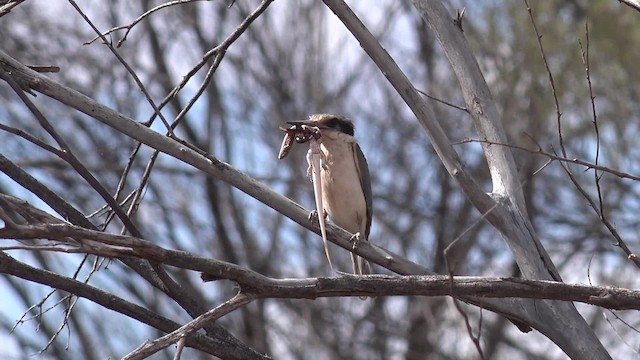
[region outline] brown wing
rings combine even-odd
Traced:
[[[365,235],[368,240],[369,237],[370,229],[371,227],[373,210],[372,201],[372,194],[370,176],[367,162],[365,157],[361,149],[357,143],[354,143],[355,146],[356,166],[360,180],[360,182],[364,195],[366,203],[367,209],[367,219]]]

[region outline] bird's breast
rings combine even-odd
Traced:
[[[322,144],[322,149],[325,158],[324,165],[321,171],[323,194],[323,203],[330,218],[335,224],[352,233],[360,232],[363,236],[366,232],[366,203],[356,162],[355,149],[355,143]]]

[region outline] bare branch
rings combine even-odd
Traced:
[[[54,154],[58,155],[76,170],[81,177],[102,197],[118,216],[127,229],[135,236],[141,236],[139,231],[130,219],[102,184],[81,162],[73,153],[71,149],[46,118],[29,98],[25,94],[18,84],[11,76],[9,72],[5,72],[4,69],[0,69],[0,78],[6,81],[35,117],[43,128],[51,135],[61,148],[63,150],[54,152]]]
[[[468,111],[465,107],[459,106],[454,104],[438,98],[434,96],[430,95],[422,90],[416,89],[419,93],[433,100],[453,108],[459,110],[463,111],[468,113]]]
[[[207,280],[227,279],[237,282],[245,294],[254,295],[258,298],[303,298],[314,299],[320,297],[418,295],[433,296],[452,295],[463,299],[468,296],[476,296],[490,298],[523,298],[577,301],[612,309],[633,309],[640,310],[640,291],[617,288],[569,284],[552,281],[538,281],[514,278],[453,277],[449,275],[397,276],[376,275],[364,276],[354,276],[348,275],[335,278],[273,279],[237,265],[193,255],[185,252],[165,249],[150,242],[128,236],[117,235],[88,230],[68,225],[49,224],[0,229],[0,238],[54,238],[59,239],[72,238],[79,242],[84,242],[88,239],[112,246],[106,249],[99,246],[88,250],[93,254],[107,256],[133,256],[181,268],[202,272]],[[1,268],[0,272],[8,272]]]
[[[539,33],[533,14],[531,7],[529,5],[527,0],[524,0],[531,22],[533,28],[535,33],[542,60],[546,70],[551,88],[555,104],[557,126],[559,141],[560,148],[564,157],[567,157],[564,141],[562,134],[561,121],[562,112],[561,111],[556,88],[554,78],[549,66],[541,39],[542,39],[542,35]]]
[[[174,356],[174,360],[180,360],[183,349],[186,343],[186,342],[185,338],[181,338],[178,342],[176,352]]]
[[[504,147],[483,146],[484,151],[491,175],[493,187],[493,199],[486,199],[486,195],[466,172],[434,117],[432,109],[416,95],[415,89],[388,54],[344,2],[339,0],[323,0],[347,27],[412,110],[427,133],[437,154],[449,172],[457,181],[467,197],[481,213],[485,213],[497,201],[501,205],[486,215],[489,222],[499,230],[512,251],[520,269],[525,277],[529,278],[561,280],[561,276],[540,241],[529,219],[513,156],[510,150]],[[480,137],[492,141],[506,143],[506,137],[499,112],[468,43],[441,2],[432,0],[414,0],[413,3],[437,37],[458,79],[467,106]],[[569,356],[580,357],[588,353],[598,358],[609,359],[609,355],[591,329],[571,303],[545,302],[543,306],[536,306],[534,317],[538,317],[536,322],[542,326],[537,328],[562,348]],[[557,323],[568,324],[559,331]],[[551,321],[541,320],[544,318],[555,319]]]
[[[155,103],[144,85],[134,70],[106,38],[105,36],[101,34],[99,30],[88,17],[80,8],[78,4],[73,0],[68,0],[72,6],[80,15],[84,20],[98,35],[103,40],[103,44],[107,46],[112,53],[125,68],[132,77],[139,88],[153,109],[155,114],[157,114],[167,129],[169,133],[173,134],[173,131],[169,124],[169,123]]]
[[[254,296],[240,293],[228,301],[209,311],[172,332],[153,341],[147,342],[124,357],[123,360],[142,360],[171,345],[189,337],[196,331],[203,327],[207,323],[212,322],[244,305],[254,300]]]
[[[547,72],[552,90],[555,103],[557,118],[557,130],[562,157],[550,153],[548,154],[541,151],[536,152],[553,159],[561,161],[562,167],[577,190],[588,202],[590,206],[598,215],[601,221],[616,240],[615,245],[622,249],[629,259],[638,267],[640,267],[640,259],[626,244],[611,222],[606,218],[604,214],[600,181],[602,175],[598,175],[598,170],[610,173],[622,178],[626,178],[639,181],[639,177],[598,165],[600,149],[600,140],[594,96],[591,82],[589,61],[588,54],[588,23],[585,24],[587,47],[586,52],[581,43],[580,44],[582,60],[585,67],[586,77],[589,90],[592,115],[592,120],[596,135],[596,148],[595,163],[593,164],[577,159],[568,159],[563,137],[561,123],[561,113],[553,76],[549,66],[541,39],[542,35],[538,31],[532,10],[526,0],[524,0],[533,27],[538,41],[538,45],[545,68]],[[594,169],[594,177],[598,195],[598,204],[594,201],[577,179],[566,163],[572,163],[585,166],[589,169]]]
[[[7,14],[15,7],[24,1],[25,0],[8,0],[0,2],[0,17],[1,17]]]
[[[236,29],[220,44],[206,53],[198,64],[191,69],[188,74],[184,76],[180,82],[160,103],[159,108],[162,109],[173,97],[177,96],[178,93],[199,70],[213,57],[213,61],[202,83],[198,89],[195,95],[191,97],[188,103],[180,112],[171,124],[170,128],[174,129],[179,125],[181,121],[209,85],[213,75],[219,66],[226,53],[227,49],[232,45],[267,8],[271,4],[273,0],[264,0],[252,13],[248,15]],[[134,198],[129,209],[128,214],[132,214],[139,202],[141,195],[154,167],[159,151],[155,150],[148,162],[147,166],[137,188],[133,192]],[[125,184],[125,181],[142,143],[139,143],[132,152],[117,189],[116,194],[120,194]],[[155,114],[144,124],[148,127],[152,124],[156,114]],[[185,147],[191,144],[185,143]],[[172,135],[171,130],[168,135]]]
[[[0,273],[12,275],[20,278],[56,288],[90,300],[108,309],[113,310],[131,318],[156,328],[161,331],[168,333],[177,329],[180,325],[166,318],[143,307],[126,301],[115,295],[78,281],[48,271],[35,268],[17,261],[3,252],[0,252]],[[267,359],[270,357],[253,352],[242,351],[231,346],[223,340],[217,339],[207,335],[194,334],[186,340],[188,346],[196,348],[204,352],[226,359]]]
[[[505,146],[517,150],[526,152],[535,155],[543,156],[548,158],[551,160],[583,166],[588,170],[592,169],[611,174],[617,177],[636,181],[640,181],[640,175],[635,175],[608,167],[596,164],[576,158],[566,158],[547,151],[542,150],[539,146],[537,149],[530,149],[523,146],[493,142],[487,140],[475,139],[464,139],[454,144],[472,143],[473,142],[484,143],[492,145],[496,145]]]
[[[105,32],[101,33],[92,39],[84,43],[84,45],[88,45],[94,42],[98,39],[102,38],[103,39],[108,35],[116,31],[127,29],[122,38],[117,42],[116,48],[118,48],[125,42],[130,31],[141,21],[152,14],[164,8],[187,3],[191,3],[199,1],[209,1],[207,0],[175,0],[169,2],[158,5],[140,15],[129,24],[115,27]]]
[[[638,0],[618,0],[619,3],[624,4],[637,11],[640,12],[640,1]]]
[[[324,278],[274,279],[255,274],[236,279],[240,284],[243,293],[260,298],[316,299],[322,297],[367,296],[404,296],[409,295],[432,296],[447,296],[499,298],[519,298],[542,299],[581,302],[609,309],[624,310],[640,310],[640,291],[611,287],[604,287],[517,278],[503,278],[456,276],[452,278],[448,275],[430,275],[390,276],[386,275],[348,276]],[[218,275],[230,274],[221,262],[187,255],[183,253],[166,250],[180,258],[167,262],[189,267],[198,271],[215,271]],[[84,296],[86,292],[60,285],[58,281],[41,279],[42,283],[55,286],[80,296],[87,297],[102,304],[95,296]],[[16,275],[4,265],[0,265],[0,272]],[[188,259],[195,260],[191,265],[184,261]],[[138,319],[138,316],[134,316],[127,311],[128,315]],[[253,273],[245,269],[246,274]]]

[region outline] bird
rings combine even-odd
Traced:
[[[316,114],[310,116],[308,120],[286,122],[291,125],[304,125],[318,128],[321,134],[320,141],[320,147],[322,154],[321,178],[322,198],[326,214],[334,224],[353,234],[352,240],[355,248],[359,241],[368,241],[372,222],[373,209],[371,184],[368,166],[366,159],[354,136],[355,130],[353,122],[342,115],[324,114]],[[370,263],[352,252],[351,256],[354,274],[360,275],[371,274]]]

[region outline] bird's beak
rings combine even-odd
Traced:
[[[288,124],[292,126],[288,129],[283,129],[288,135],[292,133],[295,137],[295,141],[299,143],[304,143],[309,141],[312,137],[316,139],[320,139],[320,128],[315,125],[317,124],[310,120],[296,120],[294,121],[286,121],[287,125]],[[287,136],[284,137],[287,138]]]
[[[314,126],[313,122],[310,120],[297,120],[293,121],[287,121],[286,123],[290,125],[298,126],[305,125],[310,126]]]

